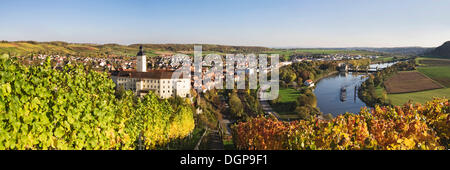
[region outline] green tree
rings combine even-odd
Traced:
[[[232,115],[233,116],[237,118],[241,118],[243,116],[244,108],[244,107],[240,99],[236,93],[234,92],[233,92],[230,97],[229,101],[230,111]]]
[[[297,79],[297,83],[298,85],[302,85],[304,82],[302,77],[298,77]]]
[[[308,107],[304,106],[298,106],[300,107],[296,107],[295,112],[297,114],[298,114],[300,119],[305,120],[309,119],[309,118],[311,115],[311,111]]]
[[[119,85],[121,86],[116,86],[116,89],[115,94],[116,98],[120,99],[124,96],[126,91],[123,86],[124,85]]]
[[[305,90],[303,94],[302,94],[298,97],[296,102],[297,106],[309,106],[316,107],[317,105],[317,100],[313,92],[309,89],[308,89],[306,90]]]

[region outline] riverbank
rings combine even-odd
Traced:
[[[295,88],[288,87],[286,88],[280,88],[279,95],[280,96],[275,103],[271,102],[271,106],[277,115],[278,118],[284,120],[294,120],[303,119],[311,115],[315,115],[322,116],[318,108],[316,107],[317,99],[313,92],[310,90],[316,87],[310,88],[303,86],[305,87]],[[319,75],[313,82],[317,82],[325,78],[336,75],[340,72],[338,71],[333,71]],[[311,98],[305,103],[312,103],[301,106],[297,106],[297,101],[299,97],[306,94],[311,94],[304,98]],[[297,113],[297,109],[303,110],[302,111],[303,115]],[[304,114],[303,112],[308,112]]]
[[[400,72],[409,71],[416,71],[416,60],[409,60],[404,62],[399,62],[395,64],[384,69],[373,76],[369,76],[369,77],[366,81],[362,83],[360,88],[358,91],[358,96],[369,106],[374,107],[375,105],[388,106],[392,106],[393,104],[391,100],[389,100],[388,94],[385,86],[387,81],[388,81],[394,76]],[[405,82],[408,78],[403,76],[400,82]],[[422,81],[416,81],[416,83],[422,83]],[[405,88],[400,90],[406,90]],[[406,101],[401,103],[408,102]],[[408,96],[405,97],[409,98]]]
[[[319,78],[313,81],[316,82],[316,84],[321,80],[323,79],[339,73],[339,71],[333,71],[324,75],[319,76]]]

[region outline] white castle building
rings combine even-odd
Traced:
[[[139,96],[143,96],[150,91],[152,91],[161,98],[165,99],[166,98],[174,97],[176,95],[182,97],[189,97],[190,95],[191,82],[190,77],[181,76],[178,78],[173,78],[172,76],[175,71],[167,70],[147,70],[147,66],[146,57],[141,46],[138,54],[137,55],[136,70],[128,71],[116,71],[112,72],[111,76],[113,81],[115,82],[117,86],[123,86],[123,88],[127,90],[131,90]]]

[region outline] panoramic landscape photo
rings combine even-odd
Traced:
[[[149,0],[68,0],[64,1],[44,0],[3,1],[0,6],[0,116],[0,150],[265,150],[448,150],[450,137],[450,13],[448,1],[404,0],[395,1],[305,0],[251,0],[245,1],[169,0],[165,1]]]

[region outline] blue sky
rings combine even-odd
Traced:
[[[438,46],[444,42],[450,40],[450,1],[436,0],[278,0],[121,0],[2,0],[0,4],[0,40],[7,40],[64,41],[82,43],[116,43],[123,44],[146,43],[198,43],[240,45],[252,45],[274,47],[368,47],[422,46],[429,47]]]

